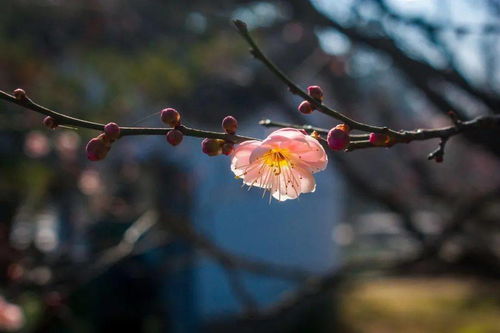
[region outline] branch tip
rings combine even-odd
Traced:
[[[241,20],[237,19],[233,20],[233,23],[237,29],[241,32],[246,33],[248,32],[247,24]]]

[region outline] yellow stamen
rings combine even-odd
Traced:
[[[283,168],[292,166],[293,167],[289,157],[291,153],[286,149],[278,148],[274,148],[265,153],[261,158],[263,164],[270,166],[273,170],[276,176],[277,175],[281,174]]]

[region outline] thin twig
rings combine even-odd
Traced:
[[[350,128],[370,132],[389,134],[398,138],[402,134],[386,127],[373,126],[356,121],[337,111],[324,105],[318,100],[310,96],[306,91],[302,89],[287,76],[268,58],[264,54],[250,35],[248,31],[246,23],[240,20],[234,20],[234,24],[241,35],[251,47],[250,51],[253,56],[260,61],[277,77],[288,86],[290,92],[299,96],[308,101],[319,111],[343,122],[352,127]]]
[[[44,115],[53,117],[59,125],[66,125],[94,130],[103,131],[105,124],[89,121],[73,117],[57,112],[33,102],[30,98],[26,97],[18,99],[15,97],[0,90],[0,98],[25,108],[39,113]],[[191,128],[182,125],[175,128],[181,131],[184,135],[194,137],[221,139],[235,143],[240,143],[249,140],[257,140],[254,138],[244,136],[225,134],[227,133],[200,130]],[[173,128],[159,128],[137,127],[120,127],[120,136],[141,135],[164,135],[169,131]]]
[[[249,34],[246,23],[240,20],[234,20],[234,24],[241,35],[245,39],[249,45],[251,54],[258,60],[262,62],[274,75],[287,85],[291,93],[295,94],[310,102],[319,111],[345,123],[353,129],[370,132],[386,134],[392,138],[390,146],[399,143],[407,143],[417,140],[426,140],[438,137],[445,141],[450,137],[467,130],[482,128],[500,127],[500,115],[488,116],[479,117],[469,121],[461,122],[460,126],[452,126],[434,129],[427,129],[405,130],[398,131],[385,127],[374,126],[356,121],[337,111],[324,105],[318,100],[310,96],[306,91],[302,89],[287,76],[267,57]],[[347,151],[351,151],[364,148],[370,148],[375,147],[364,137],[355,140],[348,146]],[[311,126],[305,125],[293,128],[301,128],[306,130],[314,128]],[[265,126],[271,126],[272,122],[267,120],[260,123]],[[322,134],[327,130],[321,129]],[[290,124],[282,124],[287,126]]]
[[[447,139],[460,133],[473,130],[491,128],[500,128],[500,115],[489,115],[485,116],[481,116],[471,120],[460,122],[460,126],[455,125],[433,129],[418,129],[400,132],[403,134],[403,138],[395,141],[391,144],[404,143],[408,143],[414,141],[422,141],[436,138]],[[295,125],[286,123],[276,122],[266,118],[258,123],[266,127],[291,127],[305,130],[309,132],[316,131],[322,134],[328,133],[328,130],[308,125]],[[351,151],[366,148],[372,148],[381,147],[372,145],[368,140],[368,135],[350,135],[351,141],[352,141],[346,151]]]

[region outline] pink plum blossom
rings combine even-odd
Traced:
[[[316,186],[313,174],[326,168],[328,161],[325,151],[319,142],[301,130],[290,128],[284,128],[273,132],[263,141],[253,140],[245,141],[235,148],[232,159],[231,169],[237,178],[241,178],[246,185],[259,187],[270,192],[270,196],[280,201],[297,198],[302,193],[314,192]]]

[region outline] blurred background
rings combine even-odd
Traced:
[[[160,136],[126,137],[115,143],[106,160],[97,163],[86,160],[84,147],[95,131],[66,129],[48,130],[41,126],[42,116],[1,101],[0,106],[0,327],[1,331],[44,332],[500,332],[500,134],[492,129],[451,138],[442,164],[425,159],[438,145],[437,139],[381,149],[329,154],[329,169],[317,175],[317,191],[294,201],[268,203],[257,189],[247,191],[231,173],[227,156],[209,157],[201,153],[199,138],[187,138],[175,149]],[[295,110],[300,101],[247,52],[248,47],[231,24],[232,18],[244,20],[265,52],[301,86],[320,84],[326,93],[325,103],[360,121],[402,129],[448,126],[451,122],[446,112],[453,110],[462,119],[500,112],[500,0],[451,0],[127,1],[0,0],[0,89],[9,92],[21,86],[34,101],[62,113],[102,123],[114,121],[124,126],[162,126],[157,112],[168,106],[180,111],[186,126],[218,131],[222,117],[232,114],[240,121],[240,134],[263,138],[272,130],[257,125],[262,118],[332,128],[337,122],[317,112],[305,118]]]

